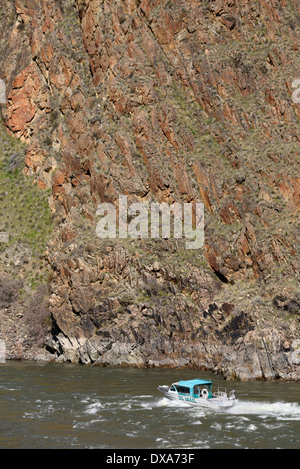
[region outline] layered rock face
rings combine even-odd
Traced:
[[[2,78],[7,86],[7,103],[2,106],[2,117],[8,132],[27,145],[23,172],[34,177],[39,188],[52,191],[49,203],[55,217],[55,228],[46,249],[45,259],[51,272],[49,302],[52,323],[45,345],[50,357],[63,361],[122,366],[187,366],[221,372],[227,379],[300,379],[299,266],[297,228],[300,200],[299,155],[299,125],[300,105],[293,100],[293,81],[299,78],[299,4],[297,0],[248,1],[84,0],[16,0],[13,5],[8,0],[0,18]],[[182,239],[101,239],[96,235],[97,208],[100,203],[118,203],[119,195],[126,195],[129,203],[182,203],[203,202],[205,209],[205,241],[202,249],[188,250]]]

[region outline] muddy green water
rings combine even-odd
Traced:
[[[125,449],[202,449],[206,448],[213,449],[298,449],[300,445],[300,384],[277,382],[254,382],[248,383],[226,382],[220,377],[208,373],[183,370],[145,369],[116,369],[67,364],[42,364],[12,361],[0,365],[0,448],[70,449],[74,448]],[[230,390],[235,389],[238,402],[234,408],[224,411],[215,411],[190,407],[186,404],[176,404],[167,400],[156,388],[161,384],[170,384],[180,379],[190,379],[195,377],[212,379],[215,391],[219,385]]]

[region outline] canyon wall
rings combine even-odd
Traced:
[[[42,299],[48,298],[46,337],[36,353],[34,339],[30,347],[30,331],[18,309],[22,306],[18,297],[0,315],[1,337],[7,340],[9,357],[15,358],[14,340],[6,325],[20,314],[19,324],[14,332],[19,338],[18,356],[26,358],[42,354],[45,359],[114,366],[161,366],[206,369],[221,373],[228,379],[299,379],[300,350],[299,227],[300,184],[299,171],[299,127],[300,105],[293,100],[293,81],[299,77],[299,4],[297,0],[222,1],[110,0],[18,0],[4,1],[0,18],[0,38],[1,78],[6,84],[7,102],[1,106],[3,125],[10,136],[22,143],[24,150],[22,172],[39,190],[49,194],[49,206],[55,219],[43,253],[37,259],[47,274]],[[197,250],[187,250],[182,239],[100,239],[96,233],[98,204],[106,202],[117,205],[119,195],[126,195],[129,203],[203,203],[205,208],[204,246]],[[22,261],[10,270],[1,266],[1,271],[8,277],[25,279]],[[30,290],[22,309],[33,308]],[[28,330],[28,345],[21,347],[25,326]]]

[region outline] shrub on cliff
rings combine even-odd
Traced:
[[[19,280],[17,281],[5,276],[0,276],[0,308],[8,308],[12,303],[18,299],[19,291],[23,283]]]

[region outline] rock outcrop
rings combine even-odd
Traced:
[[[23,173],[33,177],[39,189],[51,191],[49,205],[55,217],[55,226],[43,257],[51,274],[48,279],[51,321],[44,346],[48,355],[57,360],[104,365],[189,367],[214,370],[229,379],[299,379],[300,295],[297,226],[300,202],[299,155],[299,105],[292,100],[292,83],[299,72],[299,5],[297,0],[221,1],[113,0],[27,0],[5,1],[0,20],[1,76],[7,86],[7,103],[2,106],[2,117],[7,131],[26,145]],[[202,249],[188,251],[182,239],[98,239],[96,232],[98,204],[105,202],[116,204],[123,193],[130,202],[186,203],[203,202],[205,209],[205,241]]]

